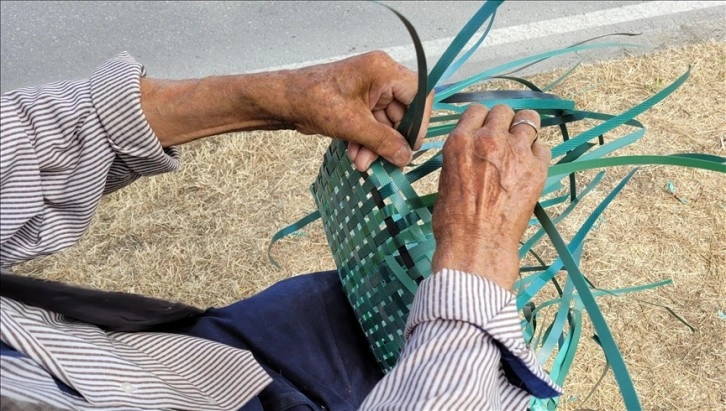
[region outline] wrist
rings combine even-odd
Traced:
[[[331,101],[329,93],[335,88],[336,73],[329,71],[329,65],[322,65],[278,72],[274,74],[279,75],[280,85],[275,110],[278,115],[279,120],[300,132],[304,134],[325,134],[334,138],[330,130],[325,130],[325,126],[333,123],[336,117],[331,109],[339,104],[339,101]],[[321,127],[318,120],[325,122]]]
[[[288,129],[293,128],[292,107],[288,100],[288,96],[291,83],[292,71],[283,70],[273,72],[249,74],[229,77],[229,90],[233,98],[233,103],[236,107],[234,111],[235,115],[234,121],[238,124],[237,131],[264,129]]]
[[[285,129],[293,126],[285,120],[290,106],[286,103],[287,85],[287,74],[283,72],[229,76],[216,76],[193,80],[163,80],[142,78],[140,83],[141,95],[141,108],[150,126],[164,147],[186,143],[199,138],[231,132],[264,129]]]
[[[507,290],[511,290],[517,278],[519,270],[518,244],[491,244],[477,246],[470,243],[466,243],[447,241],[437,242],[437,244],[432,263],[432,272],[438,272],[445,268],[465,272],[485,278]]]

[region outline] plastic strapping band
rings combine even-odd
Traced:
[[[556,250],[562,259],[575,286],[586,310],[601,341],[603,350],[613,370],[617,382],[624,400],[626,410],[642,410],[641,405],[623,358],[604,318],[596,302],[575,261],[545,210],[538,203],[535,208],[535,215],[547,232]]]

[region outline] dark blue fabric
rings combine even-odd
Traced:
[[[6,356],[18,358],[29,358],[27,355],[16,350],[12,347],[8,345],[1,341],[0,342],[0,356]]]
[[[366,339],[343,292],[337,272],[328,271],[293,277],[282,281],[254,296],[223,308],[209,310],[192,325],[170,331],[205,338],[250,351],[275,380],[256,399],[242,410],[307,410],[325,408],[335,410],[355,410],[383,375],[369,347]]]
[[[252,297],[223,308],[210,308],[203,316],[189,324],[181,326],[177,323],[159,330],[205,338],[250,351],[273,379],[272,383],[241,409],[247,411],[275,410],[298,411],[318,410],[323,407],[333,410],[355,410],[383,375],[343,292],[336,271],[330,271],[288,278]],[[0,347],[0,355],[28,357],[3,343]],[[74,395],[80,394],[56,379],[61,390]]]
[[[0,356],[7,356],[17,358],[30,358],[29,356],[0,341]],[[65,393],[73,395],[79,397],[81,396],[76,390],[65,384],[65,383],[53,376],[53,379],[59,389]]]
[[[528,392],[535,397],[543,399],[556,397],[561,394],[551,387],[533,373],[521,359],[512,353],[500,343],[495,341],[501,352],[501,360],[505,375],[509,383],[522,389]]]

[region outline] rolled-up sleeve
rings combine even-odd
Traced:
[[[140,177],[172,171],[179,167],[179,155],[176,148],[163,149],[143,115],[140,99],[140,78],[145,75],[143,66],[125,52],[99,66],[89,80],[56,82],[39,87],[22,88],[3,94],[1,103],[0,164],[0,265],[7,266],[60,250],[74,244],[88,227],[102,195],[124,187]]]
[[[531,397],[547,398],[561,395],[561,390],[541,367],[532,351],[523,341],[514,295],[482,277],[454,270],[443,270],[421,282],[408,319],[406,330],[407,343],[397,364],[371,392],[360,409],[379,410],[507,409],[526,409]]]

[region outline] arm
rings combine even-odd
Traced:
[[[383,53],[373,52],[337,62],[298,70],[175,81],[147,79],[142,66],[125,54],[104,63],[89,80],[56,83],[37,88],[15,90],[2,96],[2,149],[0,163],[2,173],[0,203],[0,266],[7,266],[66,248],[77,241],[88,226],[102,195],[121,188],[143,175],[151,175],[175,170],[179,166],[176,145],[224,132],[263,129],[294,128],[306,134],[320,134],[351,141],[349,154],[361,171],[380,155],[400,166],[407,164],[413,153],[404,138],[393,128],[402,118],[416,91],[416,76]]]
[[[7,266],[70,246],[79,238],[88,226],[102,194],[122,187],[143,175],[153,175],[178,168],[178,154],[174,148],[163,149],[144,119],[139,100],[139,78],[143,76],[143,67],[127,55],[123,54],[102,64],[88,80],[52,83],[41,87],[17,89],[2,95],[0,169],[0,265]]]
[[[547,376],[522,338],[514,296],[509,292],[518,274],[518,242],[525,230],[543,186],[550,156],[547,148],[535,139],[535,131],[524,124],[509,130],[514,120],[527,119],[539,125],[539,116],[534,112],[526,110],[516,114],[506,106],[496,106],[490,112],[483,106],[474,105],[465,112],[444,146],[438,199],[434,208],[433,229],[437,244],[432,264],[434,275],[422,282],[414,301],[406,329],[407,342],[397,365],[374,389],[363,404],[362,409],[525,409],[531,395],[550,397],[559,395],[559,389]]]
[[[398,166],[408,165],[413,152],[402,135],[394,130],[416,93],[417,80],[414,74],[381,52],[372,52],[337,62],[296,70],[243,75],[212,77],[202,79],[174,81],[147,79],[141,80],[141,101],[145,116],[164,147],[181,144],[203,137],[229,132],[265,129],[295,129],[304,134],[319,134],[352,142],[354,147],[349,154],[360,170],[365,170],[379,154]],[[428,122],[428,113],[419,136],[419,142],[425,133]],[[429,112],[432,101],[429,97]]]

